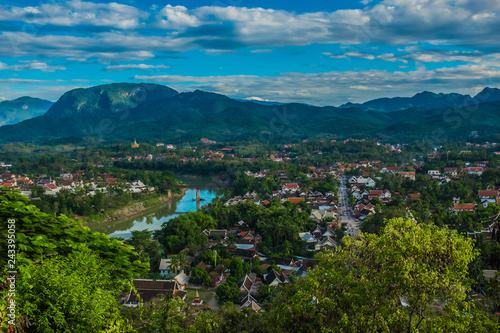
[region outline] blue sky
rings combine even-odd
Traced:
[[[410,96],[422,91],[476,93],[486,86],[500,86],[500,41],[497,36],[500,29],[500,2],[496,0],[438,0],[326,1],[201,0],[143,1],[61,1],[0,0],[0,99],[11,99],[26,95],[54,100],[67,90],[114,82],[147,82],[164,84],[180,91],[204,90],[221,93],[235,98],[307,103],[318,105],[338,105],[348,102],[360,102],[379,97]]]

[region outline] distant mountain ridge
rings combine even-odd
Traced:
[[[176,142],[197,141],[204,136],[217,141],[257,141],[269,143],[298,141],[309,138],[322,138],[327,139],[364,138],[382,141],[413,142],[425,140],[436,141],[466,139],[472,131],[479,131],[481,136],[500,140],[500,89],[486,88],[473,98],[467,95],[423,92],[410,98],[378,99],[369,102],[370,108],[352,104],[339,107],[326,106],[320,107],[297,103],[268,105],[232,99],[224,95],[197,90],[192,92],[180,93],[166,86],[156,84],[136,83],[116,83],[68,91],[43,115],[15,124],[0,127],[0,143],[11,142],[47,142],[75,140],[89,143],[126,141],[131,142],[135,138],[140,142]],[[450,109],[449,104],[459,105],[463,101],[465,106]],[[411,107],[401,110],[394,110],[402,105]],[[384,110],[373,110],[375,106]],[[430,106],[434,99],[434,109]]]
[[[339,107],[355,107],[365,111],[370,111],[391,112],[403,110],[415,107],[419,107],[426,110],[441,108],[454,107],[454,106],[463,107],[481,103],[500,101],[500,90],[496,88],[485,88],[474,97],[467,95],[463,95],[456,93],[450,93],[446,94],[442,93],[436,93],[425,91],[410,97],[381,98],[368,101],[364,103],[347,103]]]
[[[38,98],[34,98],[26,96],[25,96],[12,100],[7,100],[0,102],[0,126],[7,125],[12,125],[21,122],[21,121],[29,119],[45,114],[47,111],[54,103],[50,101]]]
[[[124,109],[135,109],[142,103],[146,101],[150,102],[177,95],[178,92],[168,87],[160,85],[142,83],[138,84],[130,83],[115,83],[105,85],[75,89],[64,93],[54,105],[49,109],[45,115],[51,117],[59,117],[83,115],[114,113]]]

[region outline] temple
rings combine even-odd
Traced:
[[[201,300],[198,293],[198,289],[196,289],[196,293],[195,298],[192,302],[191,305],[196,306],[202,305],[203,304],[203,300]]]
[[[135,141],[131,144],[131,148],[138,148],[139,146],[139,145],[136,141],[136,139],[133,140]]]

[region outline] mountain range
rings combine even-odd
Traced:
[[[0,102],[0,126],[5,125],[12,125],[21,122],[21,121],[29,119],[45,114],[47,111],[54,103],[50,101],[31,97],[26,96],[11,100],[7,100]]]
[[[341,106],[343,108],[348,108],[355,107],[365,111],[373,110],[372,111],[390,112],[403,110],[415,107],[419,107],[428,110],[439,108],[445,108],[453,106],[464,106],[489,102],[500,101],[500,90],[495,88],[486,88],[473,97],[456,93],[451,93],[447,94],[441,93],[437,94],[432,92],[425,91],[417,94],[412,97],[378,98],[361,104],[347,103]]]
[[[310,138],[338,139],[353,138],[364,138],[386,142],[419,142],[423,140],[435,142],[467,139],[472,131],[478,131],[482,138],[490,140],[500,140],[500,89],[486,88],[476,96],[423,92],[411,97],[383,98],[360,104],[346,104],[339,107],[328,106],[322,107],[296,103],[267,105],[262,103],[232,99],[223,95],[198,90],[191,92],[180,93],[166,86],[156,84],[136,83],[114,83],[95,87],[75,89],[67,92],[42,115],[14,124],[0,127],[0,143],[15,142],[52,143],[65,142],[92,143],[132,141],[155,143],[160,141],[171,143],[198,141],[202,136],[218,141],[292,142]]]

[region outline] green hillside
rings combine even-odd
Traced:
[[[62,138],[81,139],[85,142],[113,142],[137,140],[143,142],[174,142],[197,141],[203,136],[219,141],[234,141],[289,142],[318,137],[330,139],[365,138],[374,140],[403,142],[457,140],[467,138],[471,131],[479,131],[480,135],[492,139],[500,137],[500,101],[479,103],[478,95],[485,101],[496,98],[497,89],[484,90],[474,98],[477,104],[472,107],[449,107],[429,109],[427,105],[419,105],[403,110],[389,112],[372,110],[364,111],[357,107],[320,107],[296,103],[271,105],[235,100],[219,94],[198,91],[181,93],[162,85],[148,84],[119,83],[72,90],[64,94],[44,115],[15,124],[0,127],[0,142],[56,142]],[[459,94],[449,94],[441,98],[454,99]],[[422,93],[421,99],[440,94]]]

